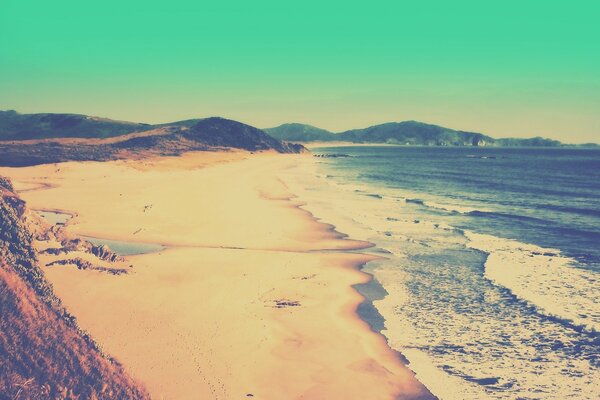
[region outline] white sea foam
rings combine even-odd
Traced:
[[[492,212],[489,209],[481,207],[471,207],[454,204],[445,204],[432,201],[427,201],[427,200],[422,202],[426,206],[450,212],[454,212],[458,213],[467,214],[473,212]]]
[[[409,367],[415,372],[418,379],[435,395],[442,400],[519,399],[555,400],[572,399],[584,400],[597,398],[597,383],[600,378],[600,371],[583,358],[566,357],[540,341],[547,337],[568,347],[573,347],[573,336],[552,324],[545,324],[536,317],[511,313],[509,309],[500,309],[499,315],[477,314],[473,315],[455,311],[452,306],[440,308],[440,303],[430,306],[436,300],[414,299],[417,295],[408,289],[413,276],[402,268],[402,262],[394,264],[394,260],[381,263],[374,271],[375,276],[389,294],[374,304],[385,319],[385,330],[381,332],[387,337],[390,346],[400,351],[410,362]],[[487,289],[483,293],[486,302],[491,304],[505,301],[497,290]],[[497,383],[491,387],[477,383],[477,380],[497,379]],[[434,288],[444,291],[454,291],[454,286]],[[449,368],[453,373],[446,372],[444,368]],[[460,286],[470,285],[467,281]]]
[[[594,272],[573,267],[575,260],[561,255],[559,250],[544,248],[507,239],[466,231],[465,235],[469,240],[468,247],[489,253],[485,266],[485,276],[493,282],[510,290],[515,296],[528,302],[534,306],[542,313],[568,321],[589,331],[600,332],[600,280]]]
[[[312,176],[309,166],[304,166],[300,171],[287,170],[290,190],[306,203],[305,208],[354,239],[368,240],[393,253],[386,256],[390,259],[372,262],[366,265],[390,295],[373,303],[385,319],[384,334],[393,348],[401,352],[409,361],[419,380],[442,400],[517,399],[597,399],[597,384],[600,380],[600,371],[590,364],[590,358],[570,355],[560,349],[556,350],[547,342],[560,343],[563,349],[573,349],[581,344],[579,333],[555,323],[548,322],[513,301],[499,286],[506,287],[516,296],[534,303],[535,299],[528,299],[514,291],[553,292],[554,297],[564,295],[572,299],[579,291],[553,291],[552,287],[562,284],[594,293],[593,275],[588,283],[558,254],[555,261],[547,261],[551,268],[551,274],[536,275],[545,270],[530,266],[531,260],[543,260],[550,251],[492,237],[477,236],[468,231],[465,237],[443,221],[428,221],[429,215],[421,216],[417,224],[411,206],[402,199],[407,194],[388,189],[355,184],[340,177],[333,179],[313,179],[321,170],[316,167]],[[480,271],[454,265],[424,265],[411,265],[409,254],[422,248],[425,255],[437,251],[444,255],[446,249],[463,247],[469,241],[472,248],[491,254],[485,266],[485,280]],[[502,260],[498,265],[526,266],[524,271],[512,271],[506,284],[491,278],[496,268],[495,259]],[[587,310],[599,309],[597,304],[574,301]],[[498,384],[482,384],[480,379],[498,379]],[[381,199],[363,195],[374,192],[381,195]],[[525,279],[527,283],[522,285],[518,279]],[[449,279],[440,279],[447,272]],[[415,280],[422,286],[415,289]],[[527,285],[540,286],[532,290]],[[543,311],[554,315],[560,312]],[[448,295],[454,303],[447,303]],[[565,310],[574,311],[567,304]],[[573,272],[578,278],[572,281]]]
[[[405,307],[409,307],[408,301],[410,295],[407,291],[405,283],[408,278],[407,274],[400,269],[384,268],[378,268],[374,271],[377,279],[388,292],[388,296],[373,303],[385,319],[385,328],[382,332],[387,338],[391,347],[400,351],[409,361],[409,368],[415,372],[417,379],[421,382],[437,397],[444,400],[475,400],[485,398],[485,393],[475,385],[469,383],[458,377],[449,375],[439,368],[439,363],[424,351],[419,349],[430,345],[430,337],[419,333],[410,320],[403,315],[402,311]],[[441,327],[431,327],[437,330]],[[439,331],[434,333],[439,336]]]

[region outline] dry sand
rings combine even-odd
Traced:
[[[73,233],[120,240],[165,244],[168,248],[157,253],[126,257],[126,264],[134,264],[130,274],[116,276],[96,271],[78,270],[69,265],[43,268],[64,304],[107,353],[119,360],[130,374],[144,383],[154,398],[159,399],[368,399],[429,398],[428,393],[381,337],[356,316],[355,309],[363,299],[351,286],[369,279],[357,269],[372,256],[331,250],[358,249],[367,244],[347,239],[300,208],[277,173],[295,164],[314,162],[309,155],[250,154],[242,152],[190,153],[183,156],[140,161],[68,163],[15,169],[0,167],[0,175],[10,176],[30,208],[69,211],[75,215],[66,228]],[[41,264],[57,259],[42,255]]]

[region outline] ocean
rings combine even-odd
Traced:
[[[355,239],[367,240],[376,246],[370,251],[383,257],[366,265],[363,269],[374,276],[374,284],[359,289],[371,302],[358,312],[386,337],[390,346],[404,355],[420,380],[440,399],[599,399],[600,385],[600,149],[395,147],[372,146],[313,149],[314,154],[333,154],[339,157],[319,157],[312,171],[289,171],[299,184],[293,190],[306,205],[306,209]]]

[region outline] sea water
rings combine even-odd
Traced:
[[[421,381],[442,399],[599,399],[600,384],[600,151],[579,149],[380,147],[320,148],[313,152],[323,154],[345,154],[349,157],[318,158],[311,171],[287,171],[299,185],[291,189],[306,203],[306,208],[351,237],[371,241],[385,258],[367,264],[365,268],[385,290],[370,299],[384,320],[373,324],[386,336],[390,345],[405,356]]]

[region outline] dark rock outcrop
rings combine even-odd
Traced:
[[[129,270],[122,268],[109,268],[101,266],[96,265],[90,262],[79,257],[70,259],[58,260],[47,264],[46,266],[50,267],[58,265],[76,265],[77,269],[84,270],[94,270],[108,273],[114,275],[120,275],[129,273]]]
[[[95,255],[99,258],[106,261],[113,262],[121,261],[124,259],[118,255],[111,250],[107,245],[92,245],[90,252]]]
[[[327,158],[344,158],[351,157],[350,155],[342,153],[324,153],[320,154],[314,154],[314,157]]]
[[[61,241],[61,247],[57,248],[48,248],[40,252],[43,254],[57,255],[66,254],[71,252],[80,251],[92,254],[104,261],[113,262],[123,261],[125,259],[114,252],[106,245],[97,245],[85,240],[77,238],[73,239],[66,238]],[[62,233],[55,233],[60,237]]]
[[[11,181],[7,178],[0,176],[0,188],[1,188],[8,192],[14,192],[14,188]]]
[[[25,203],[13,192],[6,188],[11,188],[10,182],[3,177],[4,181],[0,187],[0,259],[31,286],[33,290],[51,306],[56,306],[60,304],[52,293],[52,289],[37,266],[37,255],[32,245],[33,235],[24,223]]]

